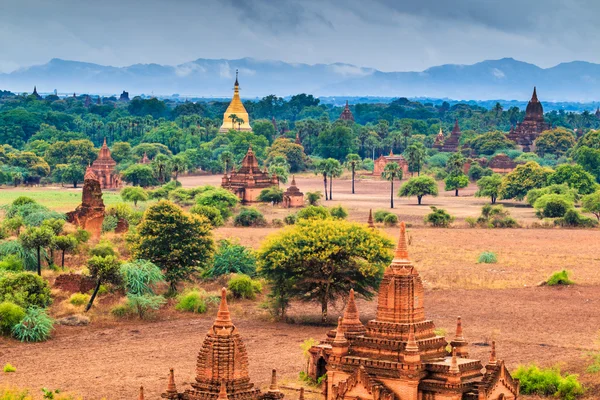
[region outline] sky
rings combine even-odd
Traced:
[[[244,57],[310,64],[342,62],[387,71],[421,71],[429,67],[448,63],[471,64],[483,60],[510,57],[548,68],[562,62],[580,60],[600,63],[600,43],[597,39],[600,28],[596,18],[600,13],[600,1],[588,0],[303,0],[0,0],[0,72],[9,72],[22,67],[45,63],[53,58],[91,62],[105,65],[122,66],[140,63],[154,63],[175,65],[200,58],[234,59]]]

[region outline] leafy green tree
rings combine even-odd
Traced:
[[[306,195],[307,203],[308,201],[309,205],[314,206],[318,205],[319,202],[322,197],[322,193],[317,191],[313,191],[315,192],[307,192]]]
[[[235,114],[230,114],[228,117],[228,119],[230,119],[232,123],[232,128],[230,129],[235,129],[235,123],[237,122],[238,118],[239,117]]]
[[[436,197],[438,194],[438,189],[436,181],[430,176],[426,176],[420,177],[421,176],[411,178],[405,183],[401,187],[398,194],[401,197],[407,197],[416,196],[418,200],[418,204],[421,205],[422,199],[424,196],[429,195]]]
[[[505,199],[510,199],[515,198],[518,200],[522,200],[526,195],[529,190],[542,187],[546,185],[547,179],[552,172],[552,170],[541,167],[538,163],[531,161],[523,165],[519,165],[511,172],[505,176],[502,181],[502,185],[500,191],[500,198]]]
[[[287,183],[289,175],[290,167],[287,161],[284,156],[275,156],[271,161],[268,168],[269,173],[273,175],[273,174],[277,176],[278,182]]]
[[[390,208],[394,208],[394,180],[396,179],[401,180],[403,175],[403,171],[399,165],[395,162],[391,162],[386,164],[382,173],[382,177],[387,180],[391,183],[390,196]]]
[[[43,226],[39,227],[30,227],[18,237],[24,249],[36,250],[37,260],[37,272],[40,277],[41,275],[41,249],[51,246],[54,236],[54,232],[49,227]]]
[[[131,187],[126,187],[121,190],[120,195],[123,200],[133,202],[135,207],[137,207],[137,203],[141,201],[148,201],[148,195],[147,191],[140,187],[133,186]]]
[[[258,265],[257,272],[268,280],[275,296],[285,299],[294,298],[302,301],[317,302],[321,304],[322,320],[326,323],[328,315],[328,305],[345,296],[351,289],[366,298],[372,298],[379,284],[384,268],[391,260],[392,242],[377,232],[359,224],[330,219],[322,220],[317,219],[300,222],[265,241],[257,253]]]
[[[499,131],[492,131],[468,140],[467,144],[478,154],[491,155],[500,150],[516,148],[515,143],[507,139],[504,133]]]
[[[211,268],[206,271],[205,275],[212,277],[216,277],[233,273],[254,276],[256,272],[256,258],[252,250],[236,242],[226,239],[219,240]]]
[[[190,209],[190,213],[206,217],[210,222],[213,227],[218,227],[224,225],[224,221],[221,213],[218,208],[212,206],[208,206],[196,204]]]
[[[130,159],[132,155],[132,148],[130,142],[114,142],[111,147],[111,155],[114,160],[118,163],[125,161]]]
[[[570,149],[576,145],[576,141],[573,133],[564,128],[558,128],[549,130],[542,132],[535,142],[535,149],[536,153],[543,157],[546,154],[553,154],[557,156],[562,156]]]
[[[88,260],[87,265],[91,277],[96,280],[96,286],[85,309],[85,313],[91,308],[100,288],[103,283],[119,284],[121,281],[121,277],[119,270],[121,264],[116,256],[109,255],[104,257],[100,256],[93,256]]]
[[[228,173],[230,167],[232,167],[234,158],[233,154],[229,151],[225,151],[220,154],[219,158],[224,167],[225,174],[226,173]]]
[[[124,181],[130,183],[135,186],[139,186],[146,187],[152,186],[156,184],[156,180],[154,176],[153,170],[150,166],[146,165],[139,164],[135,164],[130,166],[121,173]]]
[[[78,246],[78,242],[76,238],[72,235],[64,235],[60,236],[55,236],[53,240],[53,247],[61,251],[61,266],[64,270],[65,256],[66,252],[74,251]]]
[[[210,222],[205,218],[195,215],[186,213],[180,208],[168,201],[162,200],[147,209],[141,222],[138,227],[138,232],[133,245],[133,254],[135,258],[148,260],[161,267],[165,274],[165,279],[170,285],[170,291],[174,293],[177,289],[177,285],[180,281],[188,279],[193,274],[207,266],[213,252],[213,241]]]
[[[599,190],[591,194],[587,195],[582,198],[582,204],[584,211],[591,213],[596,216],[596,217],[600,223],[600,190]]]
[[[351,153],[346,156],[346,160],[345,165],[346,168],[351,171],[352,177],[352,194],[355,194],[355,174],[356,168],[360,165],[362,161],[361,157],[357,154]]]
[[[201,193],[195,198],[198,205],[215,207],[219,210],[224,221],[225,221],[233,214],[233,210],[240,201],[238,197],[226,189],[218,188],[212,188]]]
[[[489,197],[491,200],[491,204],[495,204],[497,199],[499,195],[502,182],[502,176],[499,174],[494,174],[490,176],[485,176],[478,180],[477,183],[478,189],[475,193],[475,197]]]
[[[409,171],[413,173],[417,171],[417,176],[420,176],[420,171],[425,161],[426,157],[426,149],[424,145],[420,142],[415,142],[408,146],[405,152],[405,157],[407,161],[409,167]]]
[[[169,166],[174,179],[176,181],[178,180],[179,174],[186,172],[189,168],[189,162],[183,154],[177,154],[170,159],[170,164]]]
[[[320,156],[324,158],[332,158],[338,160],[344,160],[347,155],[353,150],[353,137],[351,129],[341,124],[335,124],[331,128],[321,131],[317,139],[317,149]]]
[[[268,161],[273,159],[278,156],[284,156],[289,166],[290,172],[295,173],[304,170],[306,167],[306,161],[307,157],[304,151],[303,146],[295,143],[289,139],[281,137],[274,141],[268,152]]]
[[[600,149],[596,149],[584,146],[577,149],[574,153],[574,158],[578,164],[582,166],[585,170],[595,176],[597,182],[600,183]]]
[[[268,203],[278,204],[282,202],[284,193],[282,189],[275,187],[263,189],[259,195],[258,201]]]
[[[593,175],[586,171],[584,169],[581,165],[575,165],[563,164],[556,167],[555,172],[548,177],[548,184],[561,184],[565,183],[570,187],[575,189],[582,195],[594,193],[598,187],[598,186]]]
[[[159,154],[152,160],[151,164],[153,171],[154,175],[160,184],[164,184],[169,178],[171,174],[170,168],[171,166],[170,158],[163,154]]]
[[[546,194],[537,199],[534,205],[540,218],[552,218],[563,217],[567,211],[574,208],[574,204],[570,198],[566,196],[552,193],[553,194]]]
[[[332,200],[332,190],[333,178],[341,177],[343,170],[341,163],[337,159],[329,158],[325,160],[326,164],[326,168],[329,179],[329,200]]]
[[[468,186],[469,181],[468,177],[462,173],[453,173],[447,176],[445,180],[445,190],[448,191],[455,190],[455,196],[458,196],[459,189],[464,188]]]
[[[452,174],[462,174],[464,166],[466,162],[466,159],[461,153],[457,152],[452,154],[449,158],[446,165],[446,172],[451,175]]]
[[[328,178],[328,167],[327,160],[325,160],[321,159],[316,162],[315,165],[314,171],[315,175],[321,174],[323,178],[324,190],[325,196],[325,200],[328,201],[329,200],[328,193],[327,176]]]
[[[12,232],[16,235],[20,235],[20,231],[23,226],[24,226],[24,222],[23,217],[19,215],[16,215],[11,218],[7,218],[2,221],[2,225],[7,231]]]

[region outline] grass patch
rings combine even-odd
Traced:
[[[207,312],[207,305],[205,299],[207,293],[196,289],[183,294],[178,297],[178,301],[175,307],[176,310],[180,311],[197,313],[201,314]]]
[[[566,270],[561,270],[563,271],[553,273],[550,278],[546,281],[547,286],[552,286],[573,285],[575,282],[570,279],[569,276],[569,272]]]
[[[3,368],[3,372],[8,373],[12,373],[16,372],[16,367],[12,366],[10,363],[6,363]]]
[[[81,191],[77,190],[70,190],[66,188],[28,189],[20,188],[18,189],[9,189],[0,191],[0,205],[10,204],[16,199],[21,196],[26,196],[47,207],[50,209],[60,211],[68,211],[72,210],[81,203]],[[103,200],[106,205],[116,204],[122,201],[119,194],[106,191],[103,194]]]
[[[584,393],[583,387],[578,380],[578,376],[573,374],[562,375],[560,369],[557,367],[543,369],[533,364],[526,366],[521,366],[513,373],[513,377],[520,380],[521,388],[521,394],[532,395],[548,396],[552,395],[562,400],[573,400]]]
[[[75,306],[81,306],[85,304],[89,301],[90,297],[89,295],[81,293],[74,293],[70,296],[69,301],[69,303]]]
[[[490,252],[486,251],[486,252],[481,253],[478,258],[478,263],[487,263],[485,264],[497,263],[497,256],[494,252]]]

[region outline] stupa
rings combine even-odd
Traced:
[[[242,166],[237,171],[233,171],[229,177],[226,171],[222,179],[222,187],[231,191],[238,196],[243,204],[257,202],[261,191],[267,188],[278,185],[278,180],[276,175],[269,175],[268,172],[260,170],[255,154],[250,146],[242,162]]]
[[[224,114],[223,123],[218,132],[226,133],[230,130],[253,131],[249,123],[249,116],[240,98],[239,93],[238,72],[236,69],[236,79],[234,85],[234,94],[232,100]],[[230,118],[233,114],[238,120]],[[243,122],[238,122],[239,120],[243,120]]]
[[[82,194],[82,202],[74,211],[67,213],[67,221],[78,226],[83,229],[89,231],[94,238],[100,238],[102,225],[105,215],[105,206],[103,202],[100,182],[90,166],[85,173]]]
[[[441,148],[441,152],[456,152],[459,147],[459,142],[461,134],[460,129],[458,124],[458,120],[455,120],[455,124],[451,133],[449,137],[445,139]]]
[[[283,196],[283,205],[285,208],[289,208],[304,207],[304,195],[299,189],[296,185],[295,177],[293,177],[290,185],[284,193]]]
[[[37,87],[35,85],[32,93],[32,94],[37,100],[38,98],[38,100],[42,98],[38,93],[37,91]]]
[[[339,118],[340,120],[349,121],[354,121],[354,117],[349,107],[349,104],[347,100],[346,103],[346,104]]]
[[[442,128],[440,127],[439,133],[436,136],[435,141],[433,145],[433,148],[437,149],[439,152],[442,149],[445,138]]]
[[[408,164],[404,157],[401,155],[394,155],[392,150],[388,156],[381,156],[374,161],[374,165],[373,176],[380,176],[384,170],[386,165],[391,162],[396,162],[401,168],[403,172],[403,176],[407,176],[409,171]]]
[[[105,138],[103,144],[100,150],[98,158],[92,163],[91,169],[97,177],[101,185],[102,189],[117,189],[121,187],[121,179],[119,174],[115,171],[116,163],[112,157]]]
[[[403,221],[400,226],[400,236],[391,265],[385,270],[379,291],[376,318],[363,325],[351,290],[344,316],[339,318],[337,329],[328,333],[324,341],[310,349],[309,375],[314,379],[325,376],[325,400],[354,399],[397,400],[516,400],[519,394],[519,382],[513,379],[502,361],[497,359],[494,344],[489,362],[484,368],[480,360],[468,359],[468,344],[463,335],[462,319],[458,318],[455,338],[449,343],[435,332],[434,323],[425,317],[423,282],[408,256],[405,225]],[[453,349],[449,352],[448,345]]]
[[[507,139],[514,141],[518,146],[521,149],[526,152],[535,151],[535,141],[540,134],[544,131],[550,129],[550,125],[545,122],[543,107],[537,96],[536,89],[534,86],[532,97],[526,108],[526,115],[522,123],[518,123],[514,130],[511,130],[507,136]]]

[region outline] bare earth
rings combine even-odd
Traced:
[[[519,229],[503,230],[467,228],[463,218],[478,215],[486,200],[472,197],[475,188],[467,188],[457,199],[451,192],[441,192],[438,198],[425,197],[423,206],[416,206],[416,199],[395,199],[398,217],[414,225],[409,229],[411,257],[424,280],[427,290],[425,301],[427,315],[451,337],[457,316],[462,316],[465,335],[471,343],[471,355],[485,362],[489,352],[488,342],[497,340],[499,356],[513,369],[520,364],[535,362],[543,366],[560,365],[565,372],[578,373],[588,388],[586,400],[600,397],[600,378],[585,372],[588,362],[585,352],[595,349],[600,325],[600,250],[600,230],[538,229]],[[141,322],[134,320],[118,321],[106,316],[110,306],[106,305],[98,308],[89,327],[59,327],[50,341],[37,344],[23,344],[0,338],[0,366],[9,362],[18,368],[15,374],[0,374],[0,382],[31,388],[36,393],[41,387],[58,388],[80,394],[86,399],[136,399],[138,386],[143,383],[148,398],[157,398],[165,388],[168,368],[175,368],[176,380],[180,389],[193,380],[197,352],[217,311],[213,309],[201,317],[177,313],[170,307],[160,312],[155,321]],[[277,368],[285,383],[298,386],[297,377],[304,364],[300,343],[309,338],[321,339],[329,328],[312,324],[319,319],[319,308],[313,305],[295,304],[290,313],[296,324],[275,323],[259,306],[259,302],[237,302],[231,305],[235,321],[248,346],[251,378],[260,386],[267,385],[271,368]],[[357,194],[351,195],[349,180],[334,180],[334,201],[321,203],[329,206],[341,204],[349,210],[351,220],[366,222],[369,209],[389,209],[389,183],[364,179],[356,184]],[[216,238],[235,237],[243,244],[257,248],[267,235],[279,231],[275,228],[238,228],[227,226],[216,230]],[[429,204],[442,207],[458,218],[452,229],[437,229],[424,227],[422,217],[430,211]],[[577,285],[566,288],[536,287],[554,271],[568,269]],[[516,202],[506,202],[513,216],[525,226],[537,221],[532,209]],[[303,192],[322,189],[322,181],[316,176],[296,177],[298,185]],[[220,177],[183,177],[184,187],[220,183]],[[358,304],[363,322],[374,317],[376,302],[360,300]],[[282,218],[291,211],[262,204],[261,209],[269,219]],[[497,252],[498,264],[476,264],[478,254],[487,250]],[[335,320],[343,305],[339,304],[331,310],[331,320]],[[392,239],[397,237],[396,228],[383,229]],[[290,393],[287,398],[296,398],[298,394]]]

